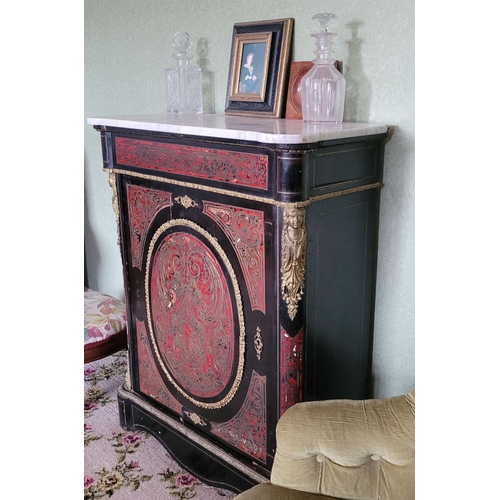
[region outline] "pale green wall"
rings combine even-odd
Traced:
[[[415,60],[414,51],[414,0],[351,0],[335,1],[313,0],[255,0],[248,2],[217,0],[206,2],[187,0],[180,2],[153,0],[85,0],[85,117],[115,114],[161,113],[165,111],[165,67],[172,64],[170,41],[176,31],[182,30],[190,32],[195,46],[201,38],[208,42],[207,71],[213,72],[213,111],[222,114],[224,110],[233,24],[240,22],[291,17],[295,19],[291,60],[312,60],[315,40],[309,35],[318,28],[311,17],[318,12],[334,12],[339,18],[333,27],[339,34],[335,43],[335,56],[342,61],[347,83],[345,121],[370,121],[394,126],[395,132],[386,149],[384,184],[382,192],[374,347],[375,397],[385,397],[409,391],[414,385],[414,287],[414,196],[415,192],[414,175],[414,97]],[[89,285],[118,296],[123,296],[122,275],[115,220],[111,204],[111,192],[102,166],[99,133],[85,123],[85,232]]]

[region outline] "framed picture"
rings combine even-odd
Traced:
[[[288,88],[287,93],[285,118],[290,119],[302,119],[301,86],[302,79],[313,66],[313,61],[293,61],[290,66]],[[338,70],[338,61],[336,59],[334,65]]]
[[[301,88],[301,80],[313,66],[313,61],[295,61],[291,63],[289,74],[289,80],[287,94],[285,119],[302,119],[302,115],[301,96],[300,92]]]
[[[283,115],[286,87],[288,80],[289,62],[293,22],[292,18],[241,23],[234,24],[225,113],[231,115],[265,116],[281,118]]]

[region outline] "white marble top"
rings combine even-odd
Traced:
[[[228,116],[220,114],[174,115],[146,115],[112,116],[88,118],[87,122],[92,125],[109,126],[158,132],[176,133],[188,135],[199,135],[209,137],[253,141],[271,144],[296,144],[338,139],[384,133],[388,130],[388,125],[361,123],[344,123],[340,125],[326,123],[316,124],[307,124],[300,120],[279,119],[266,117]]]

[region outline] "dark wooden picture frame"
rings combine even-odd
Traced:
[[[241,23],[234,24],[225,113],[229,115],[270,116],[279,118],[283,117],[286,87],[288,80],[289,62],[293,24],[294,20],[291,18]]]

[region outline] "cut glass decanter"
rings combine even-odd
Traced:
[[[177,62],[177,65],[166,69],[167,90],[167,112],[177,114],[194,114],[203,113],[202,73],[201,68],[194,67],[189,65],[189,61],[193,56],[187,52],[192,46],[189,34],[185,32],[177,32],[172,39],[172,45],[177,52],[172,55]]]
[[[315,52],[316,57],[313,62],[313,66],[307,74],[303,77],[300,88],[303,120],[305,122],[332,122],[341,124],[343,120],[345,98],[346,78],[335,68],[332,45],[333,37],[338,35],[329,31],[328,23],[333,18],[338,18],[334,13],[315,14],[312,19],[318,19],[320,26],[320,32],[310,35],[316,38],[316,44],[317,48]]]

